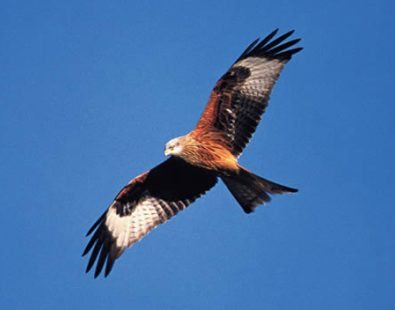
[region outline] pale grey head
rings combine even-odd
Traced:
[[[164,152],[166,156],[170,156],[168,155],[175,156],[180,156],[183,150],[183,144],[184,136],[182,136],[180,137],[174,138],[170,140],[170,141],[166,143],[165,150]]]

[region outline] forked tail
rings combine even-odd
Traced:
[[[299,191],[296,189],[287,187],[265,179],[256,175],[244,168],[240,166],[239,173],[231,176],[222,176],[221,178],[234,197],[246,213],[250,213],[259,205],[271,200],[269,194],[293,193]]]

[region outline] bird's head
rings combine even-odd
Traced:
[[[175,156],[180,156],[183,150],[183,137],[179,137],[175,138],[166,143],[165,150],[164,152],[165,156],[170,156],[168,155]]]

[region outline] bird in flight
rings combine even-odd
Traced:
[[[303,48],[295,46],[301,39],[286,40],[293,34],[293,30],[277,37],[278,28],[262,40],[258,39],[251,43],[225,74],[217,82],[211,93],[208,103],[195,128],[188,134],[170,140],[165,147],[165,155],[170,157],[159,165],[133,179],[121,190],[107,210],[88,231],[87,236],[93,234],[84,251],[83,256],[91,252],[86,271],[89,272],[96,262],[94,277],[98,276],[104,268],[104,276],[109,274],[116,259],[129,247],[141,239],[156,226],[167,221],[213,187],[220,178],[246,213],[250,213],[258,206],[270,201],[270,194],[295,193],[297,189],[278,184],[256,175],[239,164],[238,159],[254,132],[268,104],[270,93],[285,64]]]

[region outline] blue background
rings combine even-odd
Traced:
[[[1,252],[0,309],[6,309],[239,309],[395,309],[394,172],[395,145],[394,106],[394,1],[207,1],[85,1],[2,1],[0,13],[0,133],[1,145],[0,172]],[[216,81],[254,38],[267,34],[277,27],[283,32],[296,28],[295,37],[301,37],[304,49],[286,67],[274,90],[269,108],[251,143],[241,158],[241,163],[258,174],[301,190],[298,194],[275,197],[272,203],[247,216],[221,184],[168,223],[159,227],[118,260],[110,277],[94,279],[84,273],[87,259],[79,257],[87,241],[83,234],[106,208],[120,188],[132,178],[162,161],[164,144],[172,137],[184,134],[194,126]]]

